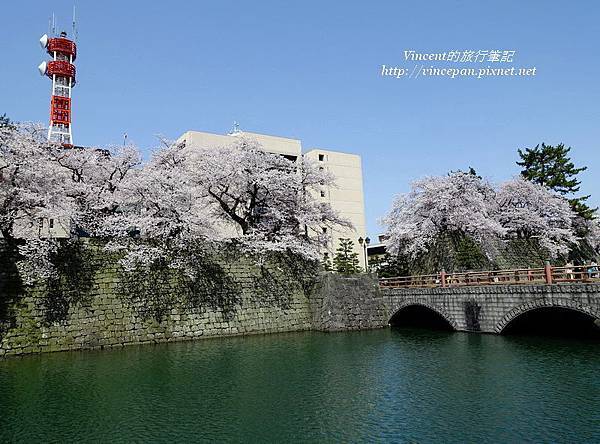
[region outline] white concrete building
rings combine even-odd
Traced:
[[[366,237],[366,229],[361,159],[359,155],[318,148],[310,149],[303,154],[300,140],[248,132],[240,132],[259,141],[265,151],[282,155],[291,160],[295,160],[303,156],[316,162],[323,168],[331,172],[336,177],[336,187],[324,187],[317,198],[327,202],[343,217],[351,221],[355,229],[339,229],[329,234],[332,240],[323,253],[333,260],[340,238],[350,238],[354,243],[355,250],[358,254],[360,266],[364,269],[365,263],[365,252],[357,239]],[[214,147],[228,145],[236,135],[222,135],[197,131],[187,131],[177,140],[189,146],[208,147]]]
[[[304,156],[318,163],[324,169],[331,172],[335,176],[336,187],[324,187],[318,198],[329,203],[336,212],[351,222],[354,228],[353,230],[340,228],[330,233],[332,241],[328,248],[328,253],[332,258],[338,246],[340,238],[349,238],[354,241],[355,249],[359,256],[359,262],[364,270],[365,260],[363,247],[358,243],[359,238],[366,238],[366,232],[362,170],[361,158],[357,155],[317,148],[305,152]]]
[[[67,238],[71,237],[71,220],[69,216],[45,217],[41,217],[33,219],[25,216],[16,220],[13,229],[14,234],[16,238],[28,239],[43,238]]]

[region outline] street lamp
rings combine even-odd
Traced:
[[[360,236],[358,240],[359,244],[363,247],[364,260],[365,268],[365,272],[368,272],[368,261],[367,248],[370,243],[370,239],[371,238],[367,237],[364,239]]]

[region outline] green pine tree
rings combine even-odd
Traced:
[[[448,176],[452,176],[452,175],[460,173],[467,174],[474,176],[480,179],[482,179],[482,176],[478,175],[477,171],[471,166],[468,167],[470,168],[466,171],[460,170],[462,169],[456,170],[457,171],[451,170],[448,174]]]
[[[410,274],[410,271],[408,265],[408,259],[398,256],[392,256],[390,253],[386,252],[382,258],[371,261],[369,261],[369,266],[372,271],[376,271],[378,276],[385,278],[402,276],[406,276]]]
[[[569,155],[571,147],[566,147],[562,143],[556,146],[547,145],[543,143],[533,148],[519,149],[518,152],[521,159],[517,164],[523,168],[520,175],[527,180],[537,183],[568,197],[572,209],[585,219],[593,218],[597,208],[592,209],[584,202],[591,196],[570,197],[579,191],[581,182],[576,177],[580,172],[585,171],[587,167],[576,168]]]
[[[331,261],[331,259],[328,253],[324,253],[323,260],[322,258],[321,265],[323,270],[327,272],[333,271],[333,267]]]
[[[7,127],[11,129],[14,129],[14,124],[6,114],[4,114],[0,116],[0,128]]]
[[[354,250],[354,244],[352,240],[348,238],[340,238],[340,245],[336,250],[336,254],[333,261],[336,272],[346,275],[356,274],[360,272],[358,254]]]

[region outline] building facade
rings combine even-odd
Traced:
[[[40,217],[36,218],[32,218],[24,214],[16,220],[13,228],[14,236],[21,239],[32,239],[39,238],[44,239],[53,238],[58,239],[71,237],[72,223],[69,216]]]
[[[387,236],[383,234],[379,234],[376,243],[371,243],[367,248],[367,254],[369,267],[371,271],[377,272],[381,266],[389,265],[385,260],[386,258],[386,246]]]
[[[307,150],[304,157],[318,163],[319,167],[331,172],[335,177],[335,187],[323,187],[317,199],[328,202],[337,213],[352,223],[354,229],[348,229],[340,227],[329,234],[331,240],[326,252],[332,259],[339,244],[339,240],[343,238],[350,238],[354,243],[355,250],[358,254],[361,268],[365,269],[365,252],[358,238],[366,239],[366,233],[363,185],[361,159],[358,155],[318,148]]]
[[[323,186],[316,198],[328,202],[339,215],[352,223],[353,229],[339,228],[328,234],[331,239],[322,257],[332,261],[341,238],[348,238],[353,241],[355,251],[358,255],[361,268],[365,267],[365,251],[359,243],[359,238],[366,239],[366,233],[363,186],[361,159],[359,155],[318,148],[310,149],[303,153],[301,141],[296,139],[261,134],[249,132],[237,132],[233,134],[223,135],[197,131],[187,131],[177,141],[192,147],[214,147],[225,146],[233,142],[232,138],[241,135],[250,137],[259,142],[263,150],[270,153],[282,155],[290,160],[295,161],[303,157],[316,163],[319,167],[331,172],[335,177],[335,186]],[[319,227],[311,227],[318,231]]]

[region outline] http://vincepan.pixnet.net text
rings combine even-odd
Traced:
[[[381,64],[379,68],[379,76],[398,79],[439,78],[471,78],[476,79],[506,77],[536,77],[538,68],[534,66],[515,66],[516,50],[496,49],[479,50],[453,50],[442,52],[422,52],[414,50],[405,50],[403,56],[403,63],[396,65]]]

